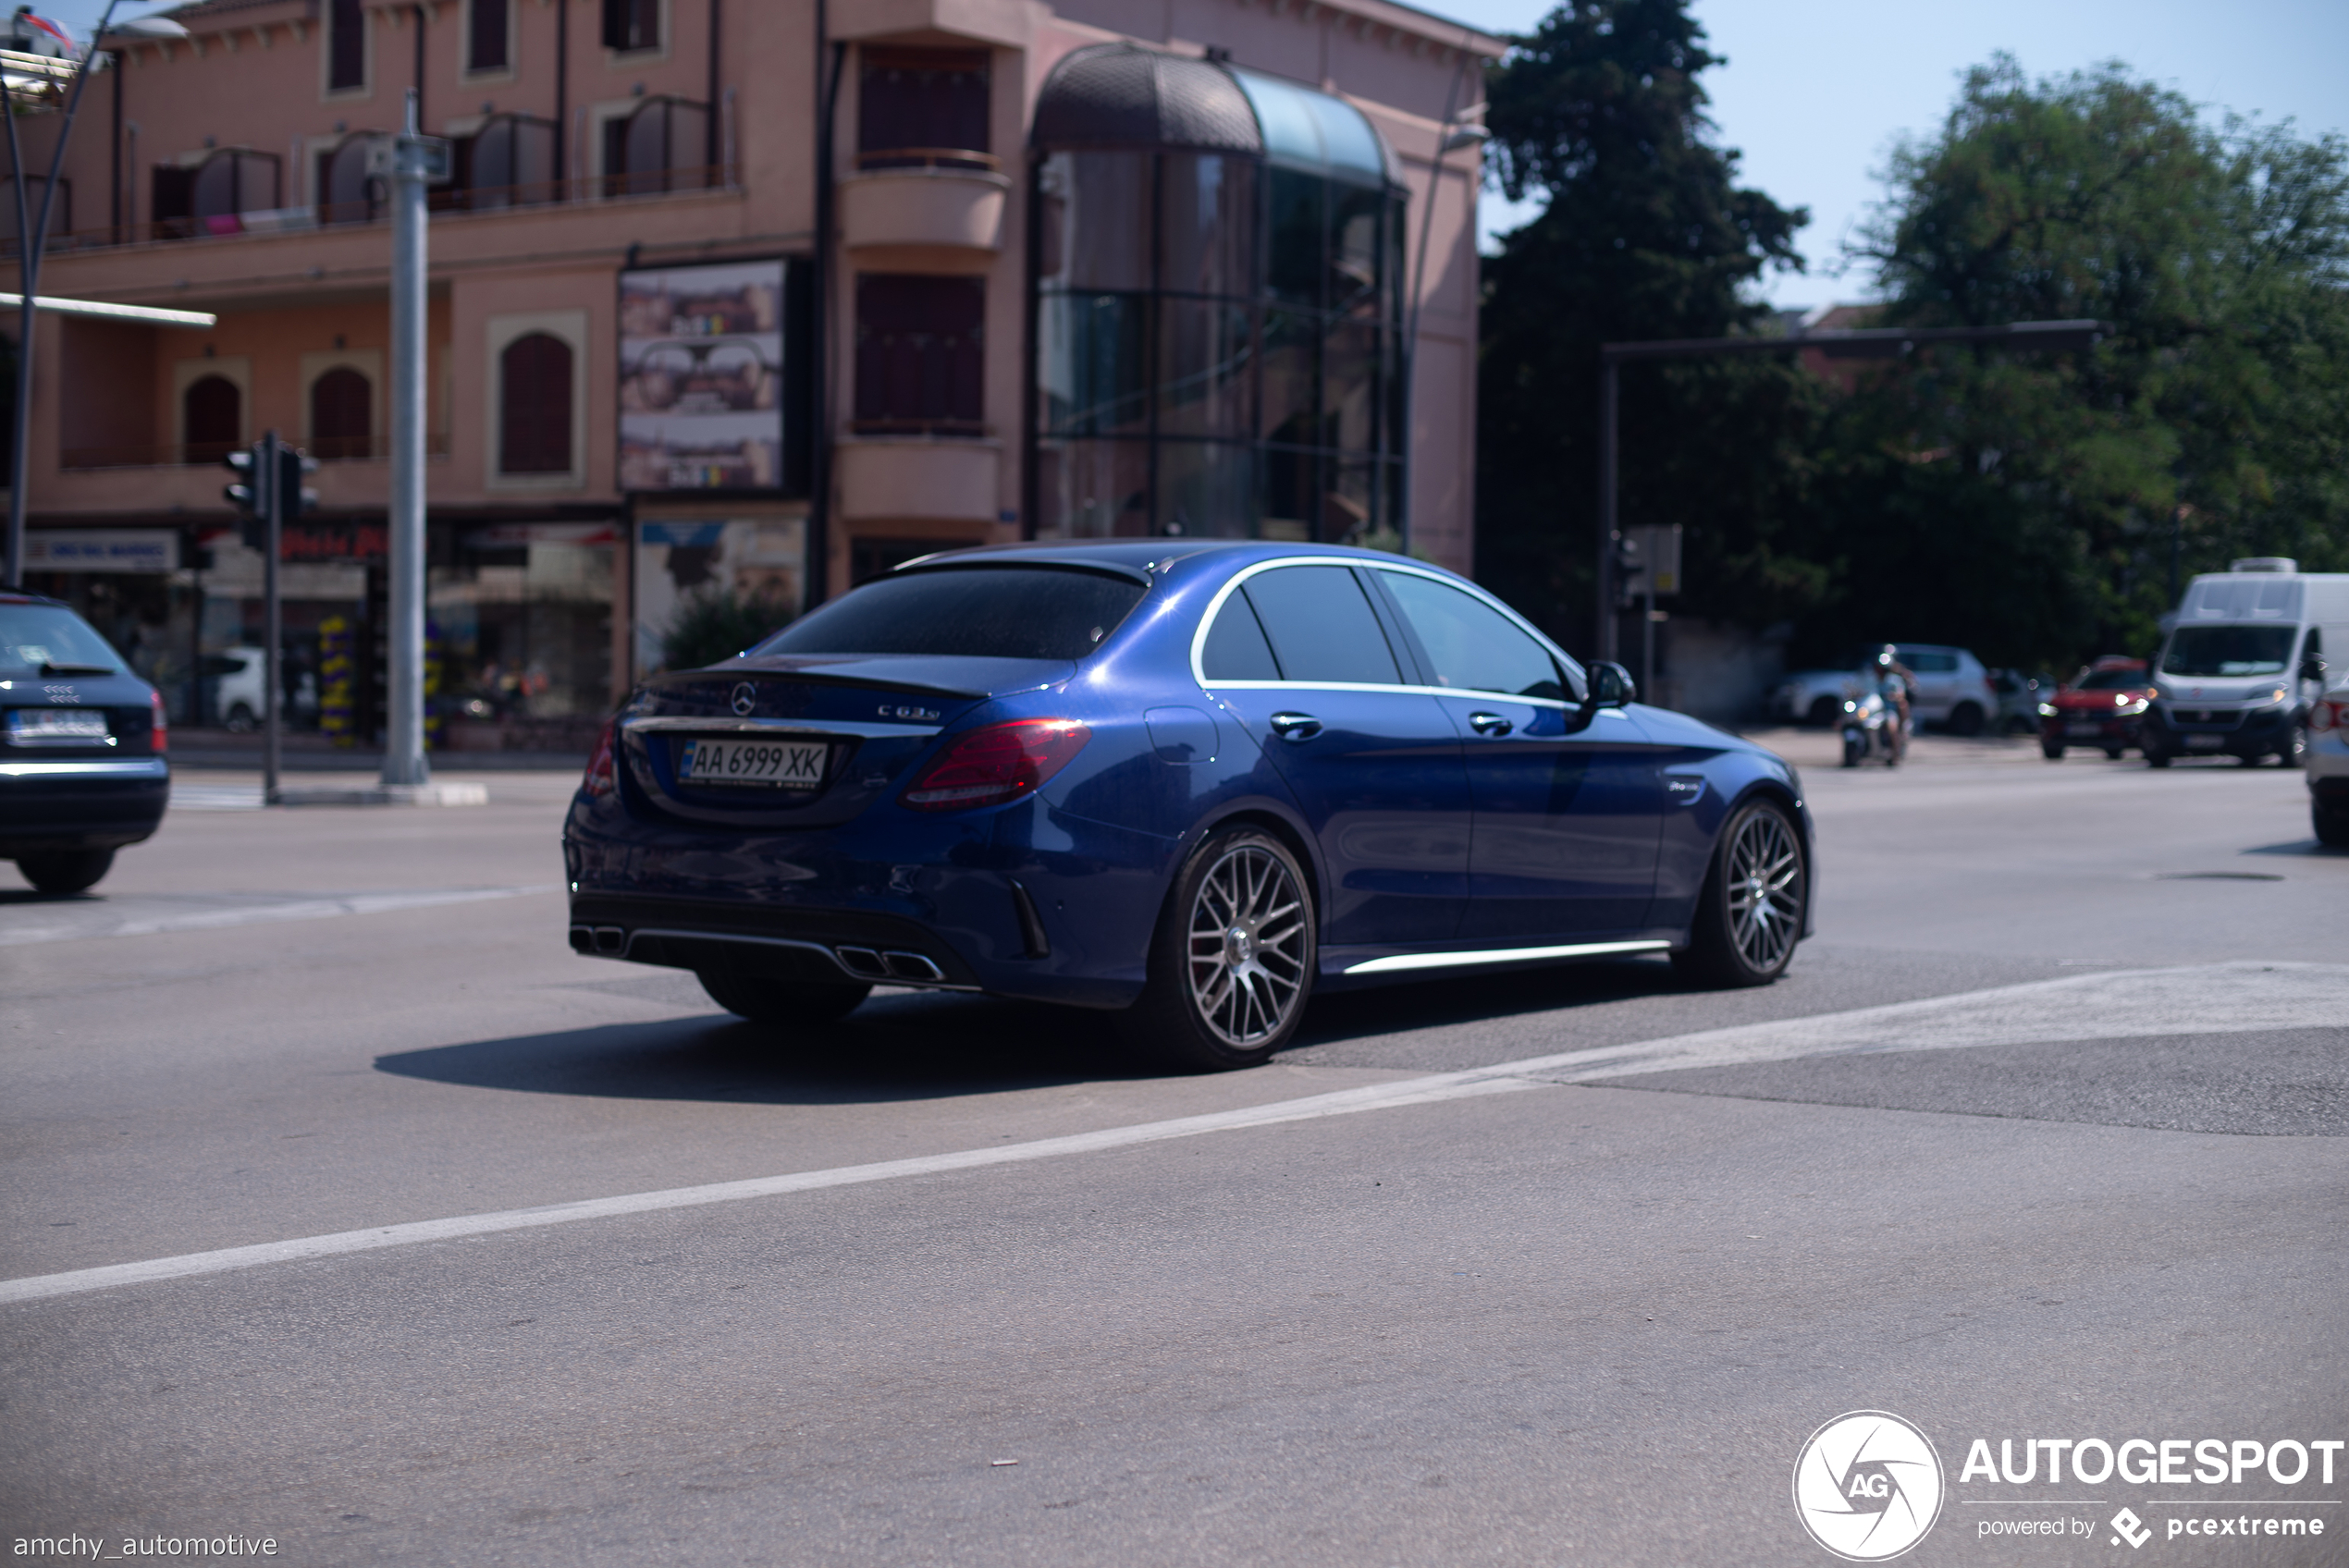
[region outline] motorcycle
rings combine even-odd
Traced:
[[[1872,753],[1880,755],[1888,767],[1899,766],[1899,717],[1880,693],[1872,692],[1844,701],[1841,725],[1842,767],[1857,767]]]

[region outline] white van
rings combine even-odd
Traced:
[[[2155,667],[2155,699],[2144,720],[2143,750],[2152,766],[2166,766],[2177,754],[2233,754],[2248,766],[2269,754],[2287,764],[2296,761],[2318,658],[2329,657],[2336,667],[2349,662],[2349,573],[2302,574],[2289,557],[2257,557],[2233,561],[2228,573],[2197,576],[2188,587]]]

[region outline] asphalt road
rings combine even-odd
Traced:
[[[1821,835],[1820,934],[1771,989],[1686,992],[1650,960],[1327,998],[1273,1066],[1213,1079],[1139,1076],[1093,1016],[977,999],[879,993],[841,1027],[789,1047],[715,1011],[689,977],[577,958],[564,948],[555,831],[570,778],[492,774],[486,808],[251,811],[248,779],[189,777],[165,830],[88,898],[0,895],[0,1538],[272,1540],[289,1563],[1832,1563],[1803,1533],[1789,1487],[1805,1437],[1845,1411],[1892,1411],[1932,1439],[1945,1493],[1912,1562],[2349,1562],[2349,1449],[2288,1483],[2254,1458],[2239,1482],[2010,1481],[1967,1462],[2039,1439],[2303,1444],[2349,1437],[2349,857],[2313,845],[2298,776],[2280,769],[2143,766],[1929,739],[1902,772],[1833,770],[1797,735]],[[2124,1505],[2154,1533],[2133,1548],[2109,1522]]]

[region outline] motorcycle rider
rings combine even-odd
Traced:
[[[1912,701],[1916,689],[1913,672],[1900,663],[1895,644],[1884,644],[1863,672],[1865,688],[1880,692],[1888,709],[1888,766],[1898,766],[1903,759],[1912,725]]]

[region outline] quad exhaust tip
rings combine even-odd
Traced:
[[[943,970],[931,959],[920,953],[900,950],[882,951],[857,946],[838,946],[833,952],[843,968],[859,979],[877,981],[894,980],[934,983],[945,980]]]
[[[627,932],[620,926],[591,927],[586,925],[572,925],[569,932],[571,945],[577,953],[594,956],[621,956],[627,948]]]

